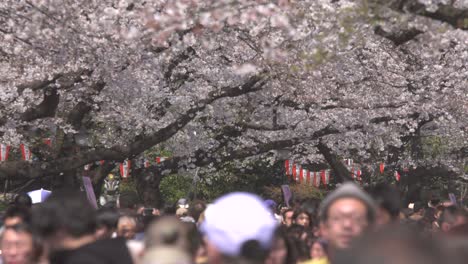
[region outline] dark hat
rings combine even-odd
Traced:
[[[319,209],[319,214],[321,219],[325,219],[327,211],[331,204],[337,200],[343,198],[354,198],[359,200],[363,202],[366,206],[373,222],[375,218],[376,212],[376,206],[375,202],[371,197],[355,184],[351,182],[348,182],[343,184],[328,195],[325,198],[321,203]]]

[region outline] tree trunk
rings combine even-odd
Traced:
[[[337,155],[333,153],[333,152],[326,144],[321,141],[317,144],[317,147],[320,152],[324,157],[333,170],[335,174],[334,180],[335,184],[340,183],[351,180],[349,176],[350,172],[346,167],[339,159]]]

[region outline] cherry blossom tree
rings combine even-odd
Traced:
[[[0,105],[0,136],[2,143],[17,147],[21,143],[29,144],[37,159],[33,162],[11,159],[0,164],[0,175],[4,178],[27,181],[48,177],[72,179],[89,163],[105,159],[107,164],[96,169],[95,183],[99,184],[113,166],[111,162],[138,158],[148,149],[160,147],[171,150],[173,157],[162,166],[146,169],[161,174],[201,167],[209,170],[229,161],[238,161],[240,166],[267,153],[273,161],[285,158],[277,154],[286,149],[289,156],[303,163],[326,162],[335,170],[337,182],[349,179],[349,173],[339,159],[351,156],[370,171],[372,164],[383,161],[399,166],[447,166],[461,176],[466,162],[467,133],[468,56],[467,1],[449,1],[309,0],[305,1],[229,0],[155,0],[151,1],[133,0],[80,1],[58,0],[7,0],[0,3],[1,76]],[[430,162],[416,158],[404,146],[426,136],[446,138],[448,153]],[[52,147],[42,144],[42,138],[53,138]]]

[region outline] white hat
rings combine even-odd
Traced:
[[[248,241],[255,240],[265,249],[269,249],[277,224],[271,215],[270,211],[263,205],[263,200],[253,194],[238,192],[222,196],[214,202],[205,213],[205,219],[200,228],[207,238],[221,253],[232,256],[236,256],[240,255],[243,244]]]

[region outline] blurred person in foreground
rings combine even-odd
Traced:
[[[353,243],[352,247],[345,251],[341,251],[335,256],[333,264],[373,264],[377,263],[382,264],[438,264],[445,263],[456,264],[467,263],[461,261],[460,256],[445,246],[446,241],[441,238],[434,239],[423,236],[419,233],[407,228],[394,226],[391,228],[385,228],[374,233],[370,233]]]
[[[352,240],[360,236],[374,224],[376,215],[376,206],[372,198],[357,186],[353,183],[349,182],[342,185],[328,195],[321,203],[319,211],[320,217],[320,230],[323,237],[329,244],[329,254],[332,259],[335,252],[350,247]]]
[[[186,263],[196,263],[198,255],[198,251],[201,245],[201,237],[196,227],[195,223],[181,222],[176,216],[164,216],[151,223],[146,232],[145,239],[145,247],[143,257],[143,263],[151,263],[150,260],[159,263],[177,263],[181,264]],[[158,262],[164,259],[164,262]]]
[[[23,264],[38,263],[38,259],[40,252],[40,248],[37,242],[33,237],[31,228],[27,224],[23,223],[18,223],[20,224],[10,225],[6,227],[1,237],[0,243],[0,247],[2,255],[3,264]]]
[[[3,217],[3,225],[6,227],[13,226],[19,224],[30,224],[31,220],[31,212],[30,208],[23,206],[13,205],[9,207],[8,207]]]
[[[262,200],[255,195],[241,192],[237,192],[222,196],[213,203],[205,212],[205,221],[201,224],[200,229],[205,238],[208,261],[209,264],[232,263],[264,263],[268,255],[274,240],[274,234],[277,224],[268,209],[264,205]]]
[[[373,187],[372,187],[367,190],[376,203],[377,205],[376,226],[380,228],[389,225],[394,224],[398,224],[400,219],[400,203],[401,203],[399,191],[396,187],[385,184],[379,184]]]
[[[97,240],[95,235],[96,229],[96,212],[91,206],[84,193],[72,191],[56,191],[43,203],[39,204],[33,211],[33,226],[38,235],[42,238],[48,251],[48,256],[50,263],[57,264],[70,264],[85,263],[89,264],[100,263],[115,263],[130,264],[132,261],[128,248],[123,238],[107,239],[103,239]]]

